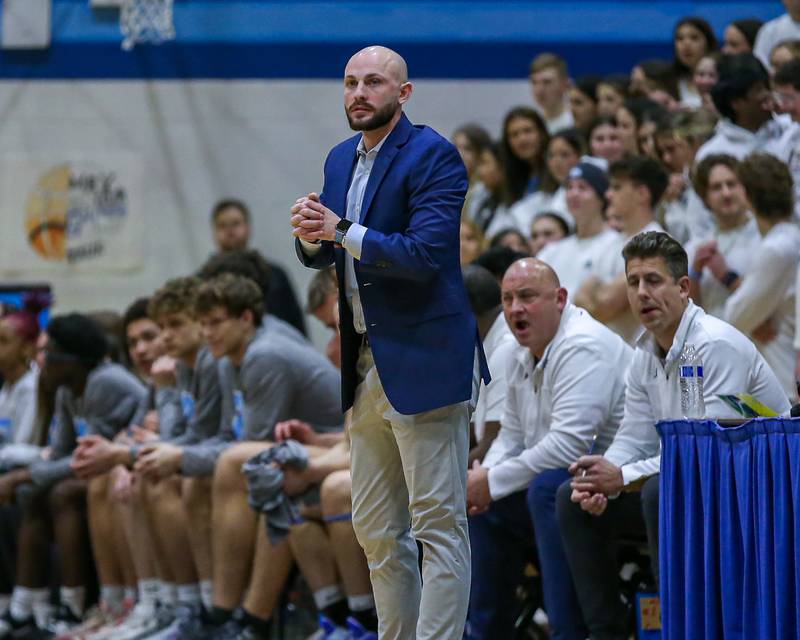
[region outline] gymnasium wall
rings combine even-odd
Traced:
[[[530,100],[526,77],[529,58],[545,49],[565,54],[574,73],[627,71],[635,60],[654,55],[669,56],[671,27],[679,16],[698,12],[710,18],[719,32],[732,17],[758,15],[767,18],[780,13],[779,2],[599,2],[473,1],[451,2],[273,2],[226,0],[175,0],[176,42],[121,52],[116,10],[91,10],[85,0],[53,0],[51,47],[45,50],[0,52],[0,161],[4,172],[0,194],[0,278],[4,282],[47,280],[54,284],[57,311],[108,308],[120,310],[137,295],[148,294],[167,278],[193,271],[211,251],[208,215],[212,202],[223,196],[237,196],[249,202],[255,217],[255,246],[287,267],[302,299],[310,274],[296,263],[289,234],[287,209],[297,196],[321,188],[321,169],[327,149],[349,134],[342,109],[339,75],[349,54],[366,44],[381,41],[406,55],[417,88],[407,111],[413,121],[430,124],[447,136],[460,123],[477,120],[495,134],[507,108]],[[125,185],[129,217],[139,223],[125,241],[137,246],[107,245],[103,264],[93,269],[71,261],[50,261],[45,269],[31,269],[10,244],[26,242],[25,216],[30,217],[37,167],[69,162],[102,169],[120,158],[131,181]],[[321,343],[323,332],[312,319],[315,340]]]

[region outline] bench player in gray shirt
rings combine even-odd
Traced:
[[[45,365],[41,374],[41,385],[57,389],[55,416],[52,427],[49,458],[40,460],[25,468],[14,470],[0,477],[0,503],[9,500],[15,493],[24,510],[21,538],[26,543],[19,548],[19,560],[26,568],[20,571],[17,588],[46,591],[46,580],[41,584],[25,583],[23,576],[45,579],[41,567],[31,566],[47,556],[47,542],[25,532],[47,530],[47,519],[52,517],[55,537],[62,560],[62,603],[71,605],[73,610],[64,612],[76,618],[80,613],[83,588],[86,578],[82,570],[87,564],[85,554],[86,542],[80,534],[82,527],[69,525],[85,518],[83,506],[86,484],[76,479],[70,465],[78,439],[90,433],[112,438],[129,424],[145,393],[143,385],[122,366],[105,361],[107,343],[102,330],[96,322],[78,313],[52,318],[45,339]],[[0,627],[0,634],[34,626],[29,599],[27,609],[22,606],[12,607]],[[35,548],[36,539],[44,548]]]
[[[220,361],[220,380],[223,396],[223,427],[236,443],[209,448],[200,445],[184,447],[182,465],[209,465],[218,457],[214,471],[212,534],[213,546],[214,608],[207,620],[209,627],[229,623],[265,636],[273,609],[291,565],[291,553],[286,542],[273,547],[269,544],[263,522],[247,504],[247,486],[240,469],[244,462],[273,444],[275,424],[292,418],[308,422],[317,431],[340,431],[343,420],[339,400],[339,374],[333,365],[309,344],[303,344],[262,325],[263,303],[259,288],[251,280],[227,274],[205,283],[198,292],[197,309],[209,349]],[[236,620],[231,620],[233,610],[242,605]]]

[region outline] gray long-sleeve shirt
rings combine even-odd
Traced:
[[[33,481],[38,485],[49,486],[72,475],[70,464],[79,435],[96,434],[112,440],[118,433],[129,425],[146,393],[146,388],[136,377],[120,365],[113,363],[102,363],[90,372],[83,395],[77,398],[67,387],[60,387],[57,392],[50,458],[31,464],[30,470]]]
[[[177,364],[177,386],[158,390],[156,400],[162,432],[175,435],[165,438],[174,444],[185,447],[192,446],[195,454],[186,456],[182,465],[182,473],[187,476],[206,475],[212,470],[218,449],[225,446],[230,439],[222,428],[223,403],[220,382],[219,363],[212,355],[206,346],[198,352],[194,370],[182,363]]]
[[[220,384],[222,392],[222,425],[216,441],[184,447],[182,467],[186,475],[207,475],[212,473],[215,462],[220,453],[234,440],[263,441],[272,439],[275,425],[281,421],[294,418],[308,422],[318,431],[341,431],[343,419],[340,407],[340,378],[338,370],[306,341],[302,343],[267,326],[257,332],[247,349],[241,366],[237,367],[227,358],[219,360]]]

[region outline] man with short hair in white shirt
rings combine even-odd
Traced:
[[[663,230],[654,218],[654,210],[667,188],[668,176],[663,167],[655,160],[647,156],[632,156],[613,163],[609,169],[610,185],[606,195],[609,204],[607,214],[609,218],[615,218],[621,227],[616,246],[609,247],[599,261],[598,270],[601,275],[587,277],[573,298],[575,304],[586,309],[593,317],[606,324],[631,344],[639,328],[639,323],[631,313],[626,292],[624,261],[620,258],[622,249],[629,239],[644,231]]]
[[[620,534],[647,533],[656,577],[658,568],[658,477],[660,466],[660,442],[655,426],[658,420],[680,418],[685,412],[682,407],[678,370],[685,348],[694,347],[694,361],[702,366],[704,374],[703,397],[706,415],[713,418],[738,417],[718,394],[748,393],[780,414],[789,412],[789,403],[777,379],[751,341],[733,327],[703,311],[689,300],[688,258],[680,244],[665,232],[651,232],[638,235],[624,247],[629,303],[646,329],[639,339],[627,376],[624,417],[614,440],[604,455],[582,456],[569,468],[575,479],[561,486],[556,501],[558,523],[590,638],[627,640],[626,615],[619,598],[617,561],[613,541]]]
[[[716,230],[708,236],[694,238],[687,243],[685,248],[689,258],[690,298],[708,313],[724,319],[725,302],[731,294],[731,289],[726,284],[726,275],[731,269],[740,274],[748,273],[751,263],[757,254],[761,240],[756,223],[748,210],[748,203],[744,188],[737,175],[740,163],[736,158],[727,154],[712,154],[703,159],[694,169],[693,180],[695,190],[711,212],[716,223]]]
[[[800,40],[800,3],[795,0],[783,0],[786,13],[762,25],[758,32],[754,43],[753,52],[768,69],[770,66],[769,57],[773,49],[779,44],[786,41]]]
[[[592,450],[603,451],[613,437],[622,416],[624,397],[624,374],[633,351],[619,336],[567,301],[567,291],[561,287],[557,275],[547,264],[531,257],[514,262],[503,279],[502,296],[505,317],[518,343],[507,373],[506,405],[499,434],[481,466],[476,463],[468,474],[467,499],[471,514],[470,531],[473,554],[473,566],[468,638],[510,638],[513,634],[515,592],[526,564],[538,548],[539,568],[543,578],[545,605],[554,639],[565,640],[585,640],[586,634],[555,519],[554,500],[557,489],[568,477],[566,467],[578,456]]]
[[[499,430],[506,394],[505,374],[517,344],[502,312],[500,286],[494,275],[487,269],[478,265],[473,264],[464,267],[462,271],[469,301],[477,322],[478,330],[492,377],[488,385],[482,382],[475,410],[472,417],[472,425],[476,444],[472,446],[469,455],[469,464],[476,460],[481,462],[495,439]]]
[[[534,100],[538,111],[543,117],[548,131],[551,135],[561,130],[572,127],[574,122],[569,106],[568,95],[570,83],[567,65],[564,59],[552,53],[544,52],[534,58],[530,66],[530,78]]]
[[[607,264],[606,254],[616,249],[620,234],[609,228],[606,222],[604,212],[606,204],[605,194],[608,189],[608,179],[606,173],[596,165],[586,162],[581,162],[570,170],[566,183],[566,197],[568,209],[575,221],[575,234],[547,245],[541,250],[537,257],[551,266],[558,275],[561,283],[571,297],[578,290],[587,277],[594,275],[605,281],[617,273],[604,273],[599,269],[603,264]]]

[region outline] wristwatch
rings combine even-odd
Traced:
[[[335,233],[334,242],[339,245],[343,245],[343,241],[348,229],[352,226],[353,222],[342,217],[335,227]]]
[[[728,270],[723,276],[720,281],[725,287],[729,289],[736,280],[740,277],[739,274],[732,270]]]

